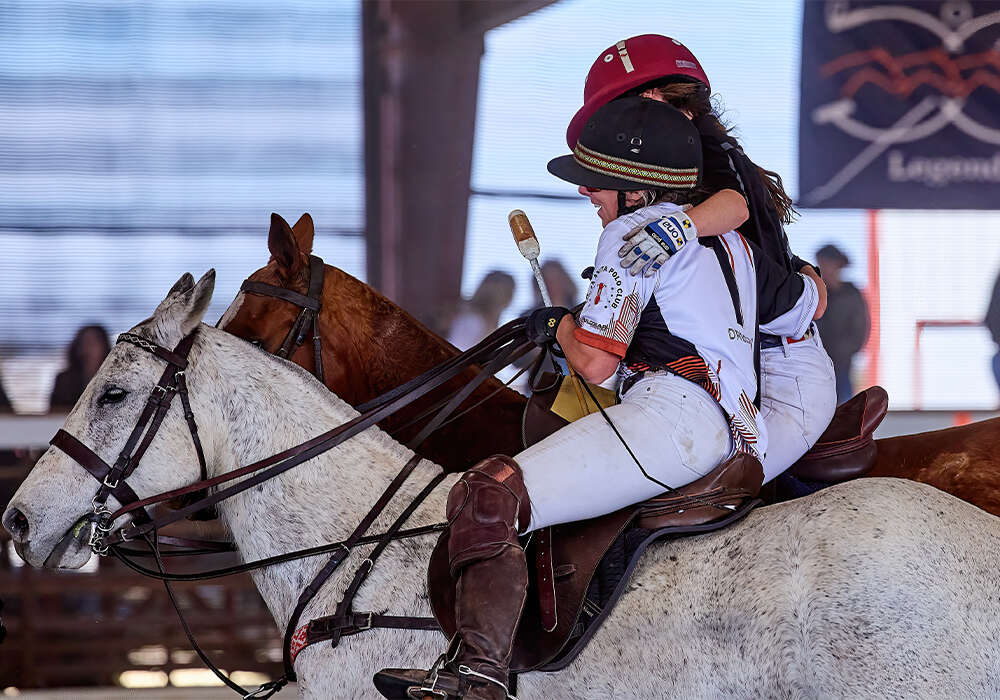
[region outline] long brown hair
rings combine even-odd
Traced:
[[[642,93],[653,92],[664,101],[677,108],[690,114],[694,121],[708,120],[712,127],[719,132],[720,137],[727,137],[735,141],[736,139],[730,135],[730,128],[719,119],[720,110],[712,106],[708,90],[702,83],[686,81],[673,81],[665,83],[641,86]],[[777,212],[781,223],[786,225],[791,223],[797,213],[792,200],[783,188],[782,178],[776,172],[765,169],[755,164],[758,173],[767,191],[771,203]]]

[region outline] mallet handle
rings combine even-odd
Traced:
[[[508,214],[508,222],[520,253],[530,262],[543,302],[547,306],[552,306],[552,302],[537,259],[540,253],[540,246],[532,227],[525,213],[519,209],[515,209]],[[578,376],[567,358],[567,366],[576,395],[584,415],[588,413],[587,403],[580,384],[583,380]]]

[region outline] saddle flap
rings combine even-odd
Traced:
[[[790,469],[790,473],[805,480],[835,483],[860,476],[870,470],[877,453],[877,448],[872,435],[886,414],[888,406],[888,394],[881,386],[873,386],[861,392],[851,399],[838,407],[829,426],[814,446]]]
[[[550,595],[554,584],[555,608],[555,625],[548,611],[543,615],[539,602],[539,577],[536,568],[529,566],[529,592],[515,640],[511,663],[511,671],[521,672],[534,669],[552,660],[566,644],[580,615],[587,589],[603,556],[614,541],[633,519],[635,508],[627,508],[598,518],[555,526],[551,530],[550,551],[544,559],[551,558],[553,568],[561,574],[545,584]],[[447,532],[442,534],[432,553],[428,569],[428,591],[432,610],[446,636],[451,637],[455,632],[455,582],[449,574]],[[527,553],[529,562],[533,558],[536,546],[533,542]]]
[[[738,453],[702,477],[680,488],[639,504],[638,527],[654,530],[669,527],[682,527],[701,524],[726,517],[746,501],[757,496],[763,482],[763,470],[760,461],[754,456],[744,453]]]

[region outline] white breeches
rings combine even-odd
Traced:
[[[600,413],[594,413],[574,422],[515,456],[521,468],[531,503],[530,531],[551,525],[596,517],[662,494],[666,489],[645,477]],[[645,470],[653,477],[674,488],[685,485],[709,472],[730,455],[732,444],[728,423],[719,405],[705,390],[689,381],[665,372],[645,376],[630,389],[619,404],[605,410]]]
[[[768,447],[763,463],[765,483],[779,475],[797,461],[806,451],[812,447],[830,423],[837,404],[833,365],[822,344],[818,331],[814,328],[814,336],[801,342],[761,350],[761,414],[768,432]]]

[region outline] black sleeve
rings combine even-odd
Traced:
[[[789,271],[764,254],[758,246],[750,242],[753,253],[757,284],[759,324],[768,323],[786,313],[794,307],[803,293],[805,282],[800,274]]]
[[[796,255],[791,254],[791,261],[794,271],[799,272],[803,267],[808,266],[813,268],[817,275],[821,276],[818,266],[802,259]]]
[[[702,185],[714,193],[726,189],[734,190],[745,196],[745,191],[742,183],[727,152],[723,147],[722,141],[717,129],[706,119],[695,119],[694,124],[698,127],[702,143],[703,164],[702,169]]]

